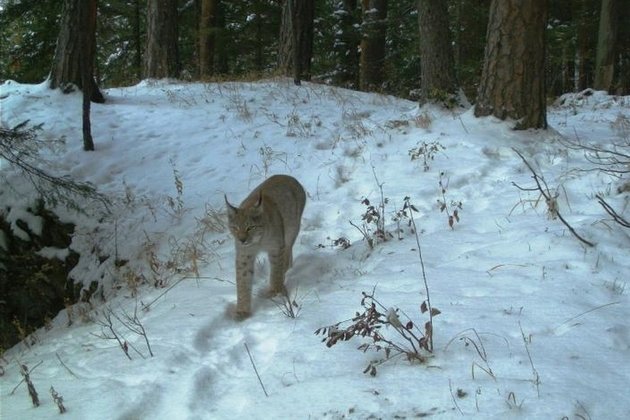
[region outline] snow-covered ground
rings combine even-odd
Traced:
[[[49,393],[51,385],[63,398],[69,419],[239,419],[397,418],[432,417],[614,419],[630,418],[630,310],[627,287],[630,274],[629,231],[613,223],[593,196],[600,192],[618,212],[628,207],[628,193],[616,193],[621,181],[597,171],[578,171],[594,167],[579,150],[568,150],[561,138],[607,146],[614,142],[630,142],[630,97],[569,95],[548,110],[549,131],[512,131],[511,124],[490,118],[476,119],[471,110],[448,112],[392,97],[306,83],[299,88],[282,79],[247,83],[195,84],[147,82],[131,87],[106,90],[107,103],[93,106],[92,121],[96,152],[82,152],[80,94],[65,95],[42,86],[7,82],[0,87],[2,125],[10,128],[28,119],[32,125],[43,123],[42,138],[66,140],[61,152],[43,152],[52,172],[91,182],[114,200],[111,216],[83,215],[59,209],[62,219],[78,223],[72,247],[83,256],[71,275],[80,283],[101,282],[106,303],[80,304],[59,314],[48,329],[38,330],[29,347],[20,343],[3,355],[0,382],[0,419],[49,419],[60,415]],[[233,243],[224,227],[224,193],[235,204],[268,175],[290,173],[304,185],[308,199],[287,285],[299,316],[287,317],[279,304],[257,296],[253,317],[239,323],[226,316],[226,307],[235,300]],[[384,358],[385,352],[356,350],[369,340],[357,337],[328,348],[315,331],[362,313],[362,292],[373,293],[385,310],[398,308],[401,320],[422,327],[429,317],[419,309],[427,297],[415,237],[403,219],[400,234],[392,218],[407,198],[413,203],[432,306],[442,311],[434,319],[434,352],[421,364],[399,356],[377,366],[376,376],[362,373],[371,361]],[[558,196],[559,211],[580,235],[597,246],[585,246],[557,219],[551,219],[537,191],[527,192],[513,186],[534,187],[533,176],[513,149],[520,151]],[[381,199],[380,183],[385,201],[386,228],[394,237],[370,249],[356,225],[362,229],[366,197],[377,209]],[[19,363],[27,365],[42,404],[34,409],[20,374]],[[121,325],[136,309],[155,357],[150,357],[144,338]],[[107,317],[129,347],[130,361],[116,341],[104,339]],[[265,287],[269,265],[263,256],[257,265],[256,291]],[[439,204],[445,201],[451,212],[462,202],[453,230]],[[400,345],[408,344],[392,325],[386,325],[381,333]],[[34,198],[18,188],[12,207],[28,205]],[[18,180],[5,163],[1,170],[9,182]],[[352,244],[346,249],[338,244],[345,238]]]

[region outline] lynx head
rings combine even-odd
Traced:
[[[247,247],[256,244],[260,242],[264,233],[262,216],[263,214],[262,195],[259,195],[256,201],[251,205],[247,204],[238,208],[231,205],[225,195],[225,201],[227,206],[228,222],[229,229],[238,245]]]

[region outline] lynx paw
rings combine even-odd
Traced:
[[[242,321],[250,317],[251,315],[251,311],[249,310],[239,310],[235,304],[229,304],[226,311],[228,317],[236,321]]]
[[[287,296],[288,293],[286,288],[284,285],[280,288],[274,287],[270,287],[265,290],[263,294],[265,298],[272,298],[278,296]]]

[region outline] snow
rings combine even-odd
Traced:
[[[567,95],[550,108],[548,131],[512,131],[513,123],[474,117],[472,110],[450,112],[383,95],[356,92],[308,83],[296,88],[290,80],[277,79],[248,83],[190,84],[171,81],[146,81],[132,87],[107,89],[105,104],[93,104],[92,123],[96,152],[82,152],[80,94],[65,95],[42,86],[5,82],[0,89],[3,125],[10,128],[27,119],[34,125],[42,123],[44,139],[66,139],[63,151],[42,153],[56,173],[92,183],[113,199],[112,214],[107,217],[96,203],[85,202],[86,215],[58,208],[60,219],[78,224],[70,247],[82,255],[71,276],[86,286],[100,280],[106,302],[81,303],[61,312],[48,327],[37,332],[30,346],[20,342],[1,358],[0,419],[56,419],[59,412],[49,393],[51,385],[63,398],[69,419],[229,419],[403,418],[429,416],[436,418],[629,418],[630,406],[626,388],[630,380],[630,309],[626,287],[630,272],[628,231],[611,222],[593,196],[599,192],[620,212],[627,206],[628,194],[615,192],[620,181],[598,171],[579,171],[593,167],[580,150],[567,149],[564,139],[604,145],[629,140],[630,97],[611,97],[601,93]],[[224,227],[224,193],[231,202],[239,202],[261,181],[273,173],[290,173],[302,183],[309,195],[286,286],[300,308],[297,318],[287,317],[276,303],[257,295],[252,317],[240,323],[227,318],[226,307],[235,300],[232,238]],[[373,293],[391,315],[396,308],[420,326],[429,319],[419,309],[426,299],[415,237],[403,221],[400,241],[392,217],[407,196],[418,211],[415,215],[432,304],[442,312],[434,318],[434,351],[424,363],[412,363],[400,356],[378,366],[376,377],[362,372],[371,361],[385,356],[382,352],[356,350],[365,341],[358,337],[327,348],[315,331],[351,318],[361,311],[362,292]],[[539,194],[515,188],[535,186],[531,174],[512,148],[518,149],[558,194],[560,212],[580,235],[597,244],[592,248],[581,244],[558,219],[550,219]],[[394,237],[370,249],[359,230],[365,197],[375,206],[380,202],[379,182],[386,199],[386,228]],[[4,191],[2,211],[13,193],[11,217],[24,216],[35,198],[26,186]],[[42,404],[35,409],[21,380],[18,363],[28,366]],[[422,159],[410,160],[409,150],[436,142],[444,147],[423,165]],[[108,314],[115,330],[130,344],[128,360],[116,341],[104,339]],[[463,203],[452,230],[437,200]],[[137,320],[144,326],[154,357],[150,357],[144,338],[124,328],[136,311]],[[263,256],[256,267],[256,291],[264,288],[270,267]],[[3,163],[2,175],[15,185],[20,175]],[[333,243],[343,237],[352,243],[347,250]],[[393,325],[382,333],[399,341]],[[62,249],[43,251],[63,259]]]

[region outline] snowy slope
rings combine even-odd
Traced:
[[[71,275],[86,285],[100,279],[106,303],[81,304],[59,314],[51,329],[38,331],[34,345],[19,344],[4,354],[0,414],[1,419],[49,419],[59,415],[48,391],[51,386],[63,397],[69,419],[409,418],[429,415],[436,418],[476,417],[481,418],[628,418],[630,410],[626,387],[630,379],[630,335],[627,281],[630,276],[629,233],[610,222],[593,195],[601,192],[618,210],[627,205],[628,195],[615,193],[620,181],[599,172],[575,171],[592,167],[581,151],[567,149],[562,138],[606,145],[630,139],[630,98],[569,95],[549,110],[550,131],[513,132],[508,123],[489,118],[475,119],[471,110],[452,113],[391,97],[310,84],[299,87],[281,79],[250,83],[190,84],[148,81],[132,87],[106,90],[107,103],[93,106],[92,121],[96,152],[81,151],[80,95],[63,95],[40,86],[7,82],[0,88],[2,123],[9,128],[29,118],[31,124],[44,123],[42,136],[51,139],[65,138],[64,150],[46,154],[56,172],[91,182],[114,199],[112,215],[102,220],[59,209],[64,219],[79,224],[72,247],[84,255]],[[226,307],[235,300],[232,241],[220,221],[224,214],[224,194],[236,204],[268,175],[287,172],[300,180],[309,195],[287,285],[300,310],[297,318],[288,318],[275,302],[257,296],[253,317],[239,324],[226,316]],[[357,349],[365,341],[358,338],[327,348],[315,330],[354,317],[361,307],[362,292],[372,292],[386,308],[398,308],[420,326],[429,319],[419,309],[426,297],[415,238],[403,221],[399,240],[393,216],[407,197],[419,212],[415,212],[432,304],[442,312],[434,318],[434,351],[422,365],[399,357],[378,366],[376,377],[362,373],[367,365],[385,354]],[[530,173],[512,148],[517,148],[559,194],[560,212],[580,234],[597,244],[593,249],[580,243],[559,220],[550,220],[537,192],[524,192],[513,186],[534,187]],[[381,182],[385,199],[386,228],[395,237],[370,249],[359,230],[366,199],[378,206]],[[143,338],[126,330],[114,316],[112,325],[138,352],[130,350],[130,361],[115,341],[101,338],[106,315],[133,315],[135,307],[155,357],[150,357]],[[21,379],[18,362],[34,368],[30,375],[43,403],[34,409],[24,383],[12,392]],[[460,219],[451,230],[437,200],[461,202]],[[424,144],[440,147],[424,167],[422,156],[412,161],[408,152]],[[257,265],[257,290],[264,288],[269,269],[263,257]],[[130,261],[121,267],[88,254],[96,246],[100,254]],[[346,237],[352,244],[346,250],[333,242]],[[383,332],[394,340],[401,339],[390,325]],[[4,164],[2,170],[9,181],[17,179]],[[142,283],[132,290],[129,279]]]

